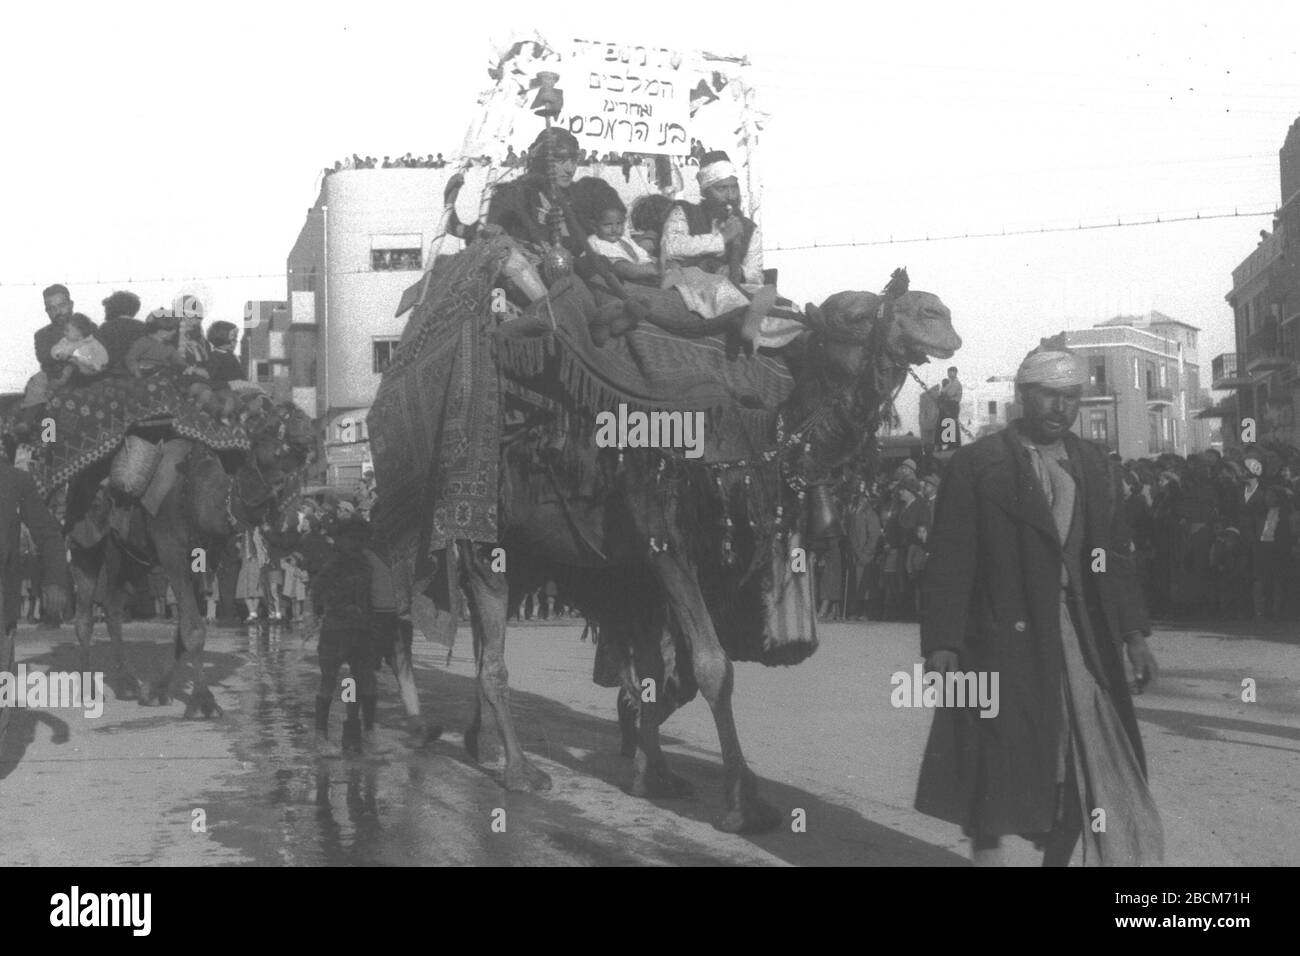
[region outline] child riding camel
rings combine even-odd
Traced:
[[[57,388],[70,384],[77,385],[82,384],[102,373],[108,362],[108,352],[95,336],[95,326],[88,317],[80,313],[74,313],[67,322],[63,338],[51,348],[51,358],[66,363],[59,377],[53,380],[52,387]]]

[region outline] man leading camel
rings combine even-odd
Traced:
[[[923,585],[921,644],[929,673],[998,674],[1001,691],[997,714],[988,720],[963,706],[937,709],[920,775],[916,804],[919,811],[960,825],[971,838],[976,865],[1001,863],[1001,837],[1020,834],[1045,850],[1044,865],[1067,865],[1082,834],[1084,865],[1142,865],[1161,861],[1164,832],[1147,784],[1143,751],[1120,650],[1125,645],[1140,687],[1155,677],[1156,663],[1144,639],[1150,630],[1137,580],[1119,484],[1103,449],[1072,434],[1087,373],[1073,352],[1045,345],[1025,358],[1016,378],[1024,415],[1014,426],[955,451],[940,491]]]

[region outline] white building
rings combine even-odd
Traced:
[[[427,265],[443,212],[445,183],[454,170],[449,167],[342,170],[327,175],[288,258],[289,377],[295,402],[318,417],[325,447],[326,483],[344,486],[359,479],[370,458],[365,418],[405,321],[394,315],[402,295]]]

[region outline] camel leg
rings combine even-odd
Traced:
[[[731,706],[734,672],[712,624],[695,572],[680,551],[658,552],[653,557],[654,568],[667,593],[672,614],[690,643],[695,680],[713,712],[724,764],[725,814],[718,827],[726,832],[757,832],[775,828],[781,820],[775,810],[758,797],[755,777],[743,758]]]
[[[686,780],[670,771],[659,743],[659,727],[667,715],[668,708],[660,703],[642,703],[637,728],[635,764],[635,771],[631,792],[634,796],[650,798],[681,798],[693,795],[694,789]]]
[[[636,704],[629,691],[625,688],[619,690],[616,701],[616,705],[621,739],[621,755],[625,757],[635,757],[637,749],[638,734],[637,723],[638,714]]]
[[[179,491],[174,488],[164,501],[157,516],[149,518],[149,528],[159,559],[177,600],[178,614],[178,629],[174,662],[150,697],[160,703],[168,702],[189,666],[193,673],[193,689],[185,714],[186,718],[222,716],[222,711],[207,686],[203,668],[203,651],[206,639],[206,627],[199,607],[194,573],[191,569],[193,558],[188,541],[188,528],[180,502]]]
[[[106,626],[111,644],[110,684],[119,700],[136,700],[139,696],[139,682],[130,672],[125,653],[123,629],[126,596],[125,585],[125,561],[121,548],[109,541],[104,552],[105,594],[105,608]]]
[[[71,550],[70,572],[75,593],[75,607],[74,628],[79,646],[79,670],[84,673],[92,672],[91,663],[94,623],[94,598],[99,578],[104,566],[104,552],[107,545],[103,540],[89,549],[73,544]]]
[[[527,758],[521,748],[510,711],[510,693],[507,668],[504,657],[506,633],[505,625],[508,590],[505,573],[492,571],[487,561],[478,555],[470,543],[460,543],[461,564],[468,579],[472,608],[471,621],[478,653],[477,670],[481,694],[496,719],[506,757],[504,784],[508,790],[542,790],[551,788],[551,779]]]
[[[442,728],[435,724],[430,724],[421,717],[418,691],[414,676],[412,653],[413,629],[410,621],[402,620],[398,622],[398,633],[395,639],[391,666],[398,683],[400,696],[407,715],[408,725],[417,738],[420,745],[433,742],[441,736]]]

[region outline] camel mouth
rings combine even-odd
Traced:
[[[952,358],[957,350],[934,345],[918,343],[908,350],[906,356],[908,363],[914,365],[921,365],[928,364],[931,359],[946,360]]]

